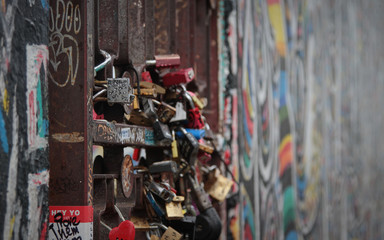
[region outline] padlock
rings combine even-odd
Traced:
[[[195,239],[195,228],[196,216],[185,216],[181,219],[167,221],[169,222],[169,226],[173,228],[179,232],[183,234],[183,239],[191,239],[191,240]]]
[[[149,167],[149,171],[152,175],[155,174],[160,174],[161,180],[161,182],[165,182],[169,184],[171,185],[169,186],[174,186],[174,178],[176,174],[178,171],[178,166],[176,162],[171,160],[163,160],[165,161],[155,162]]]
[[[128,78],[107,78],[107,98],[109,103],[122,103],[131,104],[134,100],[133,90],[130,83],[130,79]]]
[[[126,155],[122,163],[121,170],[121,181],[122,185],[123,193],[126,198],[129,198],[131,194],[134,187],[133,167],[133,163],[130,155]]]
[[[204,104],[197,96],[195,93],[188,91],[189,95],[190,94],[195,105],[196,106],[200,109],[198,110],[203,110],[205,105]]]
[[[172,131],[172,136],[173,140],[171,144],[172,158],[174,159],[178,159],[179,157],[177,143],[175,136],[175,133],[176,132]]]
[[[186,112],[184,104],[181,102],[177,102],[175,106],[176,111],[175,116],[168,122],[173,123],[183,123],[187,121],[187,112]]]
[[[134,110],[129,114],[124,114],[124,116],[127,122],[135,125],[146,126],[151,126],[153,125],[151,120],[146,116],[144,112],[139,111],[135,110]]]
[[[164,160],[166,161],[155,162],[149,167],[149,171],[152,175],[153,174],[164,172],[168,172],[177,173],[178,169],[178,166],[176,162],[171,160]]]
[[[155,55],[153,60],[147,60],[146,63],[147,68],[150,67],[163,68],[167,68],[178,67],[180,64],[180,56],[177,54],[171,54],[169,55]]]
[[[231,179],[227,178],[220,174],[216,177],[216,180],[211,184],[206,184],[205,187],[206,190],[209,195],[220,202],[224,201],[231,188],[233,184],[233,182]]]
[[[208,194],[204,190],[200,184],[188,173],[187,178],[195,197],[195,202],[200,212],[196,219],[196,238],[198,239],[215,240],[219,238],[221,231],[222,226],[220,217],[217,212],[213,207]]]
[[[137,97],[138,95],[147,97],[156,98],[157,96],[157,92],[156,88],[141,88],[140,90],[140,94],[138,93],[138,89],[134,89],[134,93]]]
[[[206,144],[202,142],[199,142],[199,150],[200,150],[209,154],[212,154],[214,150],[214,148],[213,147]]]
[[[177,71],[171,72],[163,76],[162,81],[163,79],[163,84],[165,87],[169,87],[173,85],[185,84],[190,82],[190,81],[194,80],[195,76],[194,72],[192,68],[189,68],[185,69],[181,69]]]
[[[184,216],[181,203],[182,202],[184,201],[184,197],[182,196],[175,196],[172,202],[167,203],[165,204],[166,210],[166,218],[169,220],[174,220],[183,218]]]
[[[159,217],[163,217],[165,216],[165,212],[163,208],[160,205],[155,199],[150,190],[147,188],[148,189],[144,190],[145,195],[151,207],[146,209],[148,209],[148,210],[152,209],[156,214]]]
[[[148,116],[147,117],[153,121],[154,121],[159,118],[158,117],[156,113],[156,110],[152,99],[144,97],[142,97],[141,100],[143,108],[144,113]]]
[[[153,98],[153,103],[157,105],[157,111],[158,119],[163,123],[167,123],[175,116],[176,112],[176,108],[175,108],[164,102],[160,102],[154,99]]]
[[[144,112],[153,122],[152,126],[153,126],[154,135],[155,139],[159,142],[159,144],[164,146],[169,145],[172,143],[172,136],[170,131],[168,125],[165,124],[159,121],[156,111],[155,107],[154,107],[152,99],[143,97],[141,99]]]
[[[192,166],[194,166],[197,156],[199,149],[199,144],[195,137],[190,133],[185,130],[184,128],[180,127],[179,126],[179,131],[181,131],[184,136],[181,138],[179,138],[178,145],[180,151],[183,158],[188,161],[188,163]]]
[[[152,79],[149,71],[145,71],[141,73],[141,83],[144,82],[147,82],[152,83]],[[142,86],[141,84],[140,85]]]
[[[172,142],[172,136],[168,125],[161,122],[158,119],[154,121],[153,126],[154,134],[155,138],[159,143],[160,145],[165,146],[170,146]]]
[[[169,190],[162,186],[160,184],[153,181],[147,181],[146,180],[145,185],[148,190],[156,195],[166,202],[172,202],[172,201],[176,195],[175,193],[170,190]]]
[[[198,140],[202,139],[205,135],[205,130],[203,129],[196,129],[188,128],[184,128],[186,131],[190,133]],[[176,135],[179,138],[183,138],[184,136],[182,132],[177,130]]]
[[[155,89],[158,94],[164,94],[166,93],[166,89],[161,86],[151,82],[144,81],[140,81],[140,86],[142,90],[142,88],[147,89]],[[137,84],[134,84],[134,87],[137,88]]]
[[[151,226],[150,226],[147,218],[142,216],[138,216],[132,215],[130,219],[130,220],[134,225],[135,230],[138,231],[149,231],[151,228]]]
[[[187,115],[188,121],[188,122],[185,126],[186,128],[199,129],[203,129],[204,127],[204,122],[201,115],[200,111],[198,107],[194,107],[196,108],[188,109]]]
[[[161,238],[161,240],[180,240],[182,238],[182,234],[181,234],[171,227],[168,227],[166,231],[164,233]]]
[[[204,139],[212,141],[214,138],[214,134],[206,120],[204,116],[202,116],[202,119],[204,123],[204,128],[205,132]]]

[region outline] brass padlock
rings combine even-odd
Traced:
[[[171,144],[172,156],[173,159],[178,159],[179,157],[177,143],[175,136],[175,133],[176,132],[172,131],[172,136],[173,140]]]
[[[140,89],[140,96],[144,96],[154,98],[158,97],[157,96],[157,92],[156,88],[148,89],[143,88],[145,89]],[[134,93],[137,97],[138,95],[138,90],[136,89],[134,89]]]
[[[157,101],[158,100],[153,100],[153,104],[154,102],[157,106],[157,112],[158,118],[161,122],[166,123],[167,123],[175,116],[176,112],[176,108],[173,107],[166,103]]]
[[[182,234],[181,234],[171,227],[168,227],[168,228],[163,235],[162,234],[161,240],[180,240],[182,238]]]
[[[169,220],[176,220],[180,219],[184,217],[183,211],[181,203],[184,201],[184,197],[182,196],[175,196],[172,201],[173,202],[167,203],[166,204],[166,218]]]
[[[212,154],[214,150],[214,148],[206,144],[199,142],[199,150],[203,151],[209,154]]]
[[[233,182],[231,179],[227,178],[220,173],[219,169],[216,168],[214,171],[214,175],[210,180],[210,181],[205,184],[205,189],[208,194],[213,198],[221,202],[224,201],[231,188],[233,184]]]
[[[159,85],[155,84],[151,82],[149,82],[141,81],[140,83],[140,87],[143,88],[150,89],[155,89],[158,94],[165,94],[166,92],[165,88],[164,88]],[[137,87],[137,84],[135,84],[135,87]],[[144,89],[140,89],[142,90]]]
[[[134,110],[129,114],[125,114],[124,112],[124,116],[127,121],[132,124],[143,126],[152,126],[152,121],[148,118],[147,117],[143,112],[135,110]]]

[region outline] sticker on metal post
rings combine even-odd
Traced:
[[[64,239],[86,239],[93,240],[93,206],[49,206],[49,239],[59,240]]]

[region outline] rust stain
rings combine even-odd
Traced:
[[[57,133],[52,135],[52,136],[56,141],[60,142],[71,143],[75,143],[84,142],[84,137],[78,132],[73,132],[71,133]]]

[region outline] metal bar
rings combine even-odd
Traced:
[[[94,134],[93,139],[95,143],[103,145],[131,146],[152,147],[161,147],[161,145],[155,142],[153,129],[150,127],[113,123],[103,120],[94,120],[92,125]]]
[[[65,2],[61,1],[51,1],[51,21],[56,22],[50,30],[50,43],[49,52],[50,56],[49,75],[49,117],[50,121],[49,130],[49,141],[50,177],[49,200],[50,206],[87,206],[92,205],[92,176],[88,173],[92,171],[89,167],[92,160],[92,145],[89,138],[90,134],[87,123],[92,118],[91,103],[92,83],[94,74],[93,61],[93,1],[86,1],[74,0]],[[73,15],[64,18],[69,13]],[[77,114],[68,114],[73,111]]]

